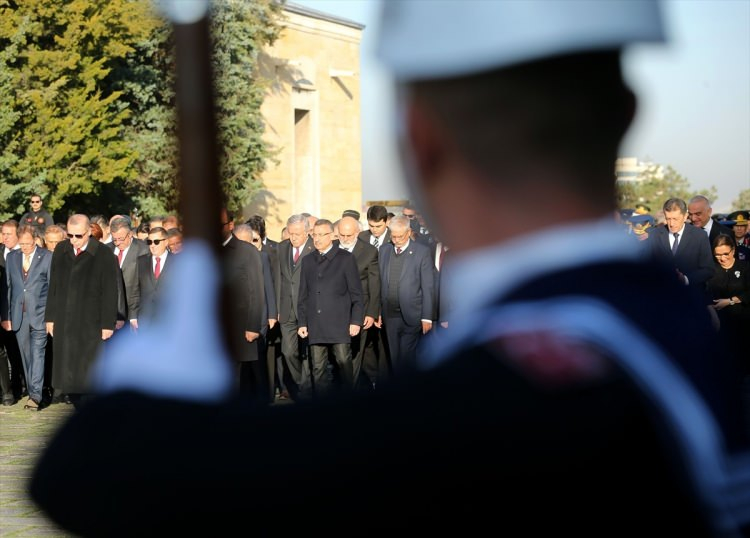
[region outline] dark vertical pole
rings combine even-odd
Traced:
[[[221,240],[219,219],[221,203],[221,190],[218,172],[219,167],[213,93],[213,80],[211,62],[211,42],[209,30],[209,17],[205,16],[195,23],[174,25],[176,56],[176,95],[179,144],[180,210],[185,235],[207,241],[217,255]]]
[[[222,203],[222,192],[219,177],[219,163],[214,98],[212,59],[212,48],[209,13],[207,9],[205,15],[193,22],[182,23],[175,19],[174,31],[176,62],[176,96],[179,149],[179,204],[185,237],[204,241],[211,248],[219,263],[223,267],[220,249],[221,239],[221,228],[220,215]],[[218,316],[225,344],[231,356],[235,356],[235,342],[230,336],[230,319],[228,307],[229,294],[222,269],[220,292],[217,310],[213,312],[196,313],[196,315]],[[178,0],[171,5],[179,11],[186,6]],[[196,282],[200,282],[200,275],[197,275]]]

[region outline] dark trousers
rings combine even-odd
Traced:
[[[261,405],[267,405],[270,400],[268,381],[268,377],[265,360],[259,359],[252,361],[247,361],[238,363],[238,386],[239,394],[244,398],[249,399]]]
[[[328,370],[329,354],[333,355],[337,368],[337,373],[341,388],[344,390],[351,390],[354,388],[353,383],[352,351],[350,343],[338,343],[336,344],[313,344],[309,346],[312,363],[312,369],[314,388],[314,393],[316,397],[322,396],[331,390],[332,380]]]
[[[271,401],[274,400],[276,388],[281,392],[287,390],[283,379],[285,370],[283,362],[283,357],[281,349],[281,337],[280,324],[276,323],[273,329],[268,328],[265,340],[265,345],[266,349],[265,353],[269,380],[270,394]]]
[[[370,389],[376,385],[379,379],[383,379],[387,373],[387,365],[385,360],[381,360],[381,330],[374,326],[369,329],[360,331],[358,335],[352,338],[353,370],[354,389]]]
[[[28,396],[38,403],[42,401],[43,392],[45,351],[47,340],[46,327],[35,328],[30,325],[27,317],[23,317],[19,330],[15,332],[23,364],[23,367],[27,384]]]
[[[417,348],[422,335],[422,325],[412,326],[406,324],[402,317],[398,317],[389,317],[385,319],[384,323],[389,351],[392,373],[397,376],[400,370],[415,368]]]
[[[300,339],[297,333],[297,322],[294,320],[281,323],[281,348],[284,359],[285,372],[286,376],[284,382],[292,398],[297,399],[300,393],[311,396],[310,369],[307,360],[307,339]]]
[[[3,392],[3,396],[12,395],[16,400],[21,398],[23,390],[23,369],[20,351],[14,332],[5,330],[0,328],[0,364],[0,386]]]

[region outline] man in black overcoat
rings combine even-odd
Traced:
[[[378,249],[358,236],[359,230],[359,222],[351,216],[343,216],[339,223],[340,248],[344,248],[353,254],[356,262],[362,288],[364,311],[364,318],[360,334],[352,338],[353,368],[354,388],[366,388],[375,387],[380,376],[380,339],[378,330],[375,324],[380,316],[380,274],[378,262]]]
[[[245,242],[238,239],[233,235],[234,223],[233,216],[224,208],[221,212],[224,266],[226,282],[229,291],[230,349],[238,368],[238,384],[240,392],[248,395],[259,402],[267,403],[269,399],[268,378],[265,357],[261,361],[259,355],[259,339],[264,328],[268,323],[265,305],[265,297],[262,260],[259,250]]]
[[[362,289],[355,259],[351,253],[338,247],[338,243],[332,240],[333,224],[325,219],[318,219],[314,227],[312,235],[316,252],[302,260],[298,306],[299,337],[308,339],[311,354],[314,395],[319,396],[325,394],[330,388],[330,379],[327,370],[330,350],[336,363],[341,384],[346,390],[352,390],[354,381],[352,359],[351,339],[360,333],[363,316]]]
[[[56,393],[69,395],[74,402],[80,400],[80,396],[91,392],[88,382],[89,370],[104,342],[112,336],[117,318],[117,282],[120,277],[116,258],[111,250],[91,236],[89,219],[86,215],[76,214],[68,218],[67,229],[68,240],[59,243],[53,254],[50,271],[50,282],[45,315],[48,334],[53,336],[54,356],[52,385]]]

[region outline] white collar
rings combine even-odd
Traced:
[[[508,242],[469,252],[459,254],[454,251],[450,260],[446,260],[443,276],[447,295],[454,306],[453,317],[457,319],[485,306],[521,283],[541,275],[591,263],[620,259],[632,260],[642,255],[639,246],[618,227],[609,216],[599,220],[587,221],[523,235]]]

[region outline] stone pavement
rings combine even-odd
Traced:
[[[31,476],[35,462],[46,446],[49,438],[60,424],[73,412],[73,406],[64,404],[54,404],[38,412],[23,409],[25,399],[10,407],[0,406],[0,538],[59,537],[68,537],[73,536],[61,530],[44,516],[42,512],[29,498],[27,492],[27,483]]]

